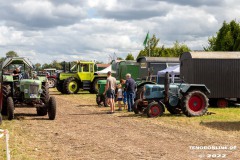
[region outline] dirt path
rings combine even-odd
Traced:
[[[123,112],[119,112],[113,115],[106,114],[107,108],[99,108],[95,103],[95,96],[89,94],[67,95],[58,95],[58,92],[52,92],[56,98],[58,106],[57,117],[54,121],[47,120],[47,117],[37,117],[34,109],[16,109],[16,119],[14,125],[14,130],[18,131],[18,135],[13,133],[14,137],[11,137],[11,148],[22,146],[20,148],[21,152],[26,159],[40,159],[44,160],[49,159],[73,160],[78,159],[164,159],[168,160],[175,159],[203,159],[202,156],[207,159],[208,154],[224,154],[229,159],[240,157],[239,149],[232,151],[226,149],[222,150],[192,150],[189,146],[235,146],[240,147],[240,131],[238,130],[230,133],[226,131],[222,131],[204,126],[195,126],[178,123],[174,124],[168,124],[161,122],[161,118],[151,119],[140,116],[136,116],[132,113]],[[18,159],[18,156],[13,156],[12,159]]]

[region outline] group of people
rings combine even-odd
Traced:
[[[118,103],[117,103],[119,108],[118,109],[120,112],[122,109],[122,103],[123,101],[124,109],[128,108],[128,112],[131,112],[133,107],[135,95],[136,87],[136,82],[131,78],[131,74],[126,74],[126,80],[122,79],[121,78],[120,84],[117,85],[116,78],[112,76],[110,70],[107,74],[107,82],[105,88],[104,95],[105,93],[108,99],[108,103],[110,106],[110,111],[107,113],[112,114],[115,112],[115,92],[117,87],[117,99]],[[125,89],[121,87],[125,85]]]

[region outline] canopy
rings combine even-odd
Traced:
[[[106,68],[100,71],[98,71],[95,73],[102,74],[106,74],[110,71],[112,71],[111,66],[111,65]]]
[[[157,74],[159,78],[160,77],[164,77],[164,75],[168,72],[172,79],[172,83],[174,83],[174,79],[175,75],[180,75],[180,65],[175,65],[177,66],[172,66],[160,71],[159,70]]]

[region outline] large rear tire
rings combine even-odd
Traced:
[[[155,117],[162,116],[164,111],[164,106],[160,104],[157,102],[153,102],[149,104],[147,108],[147,116],[151,118]]]
[[[40,96],[41,101],[45,104],[47,104],[49,100],[49,87],[48,83],[42,83],[42,89],[41,98]]]
[[[50,120],[54,120],[56,116],[56,102],[55,97],[50,97],[48,105],[48,116]]]
[[[63,84],[63,92],[66,94],[74,94],[78,93],[79,89],[79,84],[77,80],[73,77],[70,77],[66,79]]]
[[[93,94],[97,94],[99,92],[99,88],[97,83],[99,79],[100,80],[106,80],[106,78],[96,78],[95,80],[94,78],[93,84],[92,82],[90,93]]]
[[[194,116],[201,116],[205,114],[207,112],[209,104],[208,103],[208,99],[204,93],[200,91],[196,90],[195,91],[191,91],[186,94],[182,102],[183,102],[182,106],[182,110],[185,115],[189,117]]]
[[[12,120],[14,117],[14,105],[13,98],[12,97],[8,97],[7,100],[7,112],[8,120]]]
[[[63,94],[64,94],[63,89],[63,82],[60,82],[56,84],[56,86],[57,90]]]
[[[10,95],[11,93],[11,89],[10,85],[6,84],[3,84],[2,87],[2,94],[3,98],[2,109],[1,111],[2,115],[7,115],[7,99]]]

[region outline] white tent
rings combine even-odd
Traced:
[[[98,71],[95,73],[102,74],[107,74],[110,70],[111,72],[111,65],[106,68],[100,71]]]
[[[169,73],[170,76],[171,74],[172,83],[174,83],[174,79],[175,75],[180,75],[180,65],[175,65],[177,66],[172,66],[160,71],[159,70],[157,74],[159,78],[160,77],[164,77],[167,72]]]

